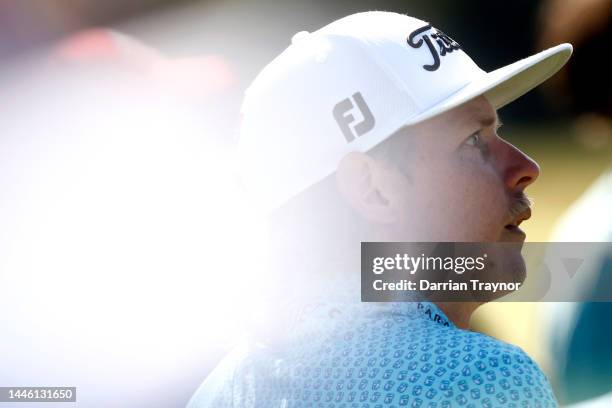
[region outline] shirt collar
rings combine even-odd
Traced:
[[[451,320],[449,319],[435,303],[429,302],[416,302],[416,307],[419,313],[420,313],[426,318],[447,327],[455,327]]]
[[[351,318],[368,317],[383,317],[386,315],[402,315],[416,317],[429,320],[442,326],[449,327],[456,327],[453,323],[435,303],[427,301],[401,302],[382,302],[378,303],[370,302],[356,302],[344,303],[319,301],[306,304],[302,304],[298,308],[294,309],[295,313],[292,320],[296,324],[302,323],[311,319],[310,318],[332,320],[350,316]]]

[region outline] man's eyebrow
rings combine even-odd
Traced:
[[[487,115],[479,118],[479,122],[481,126],[486,127],[490,127],[497,123],[498,127],[501,126],[501,120],[496,116],[491,116]]]

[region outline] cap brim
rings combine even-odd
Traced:
[[[520,97],[549,78],[562,68],[572,54],[573,46],[567,42],[548,49],[491,72],[486,73],[446,99],[409,120],[404,126],[412,125],[418,123],[447,111],[481,95],[485,96],[494,107],[498,109]]]

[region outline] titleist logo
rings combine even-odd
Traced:
[[[433,63],[429,65],[423,65],[423,68],[428,71],[436,71],[440,66],[440,57],[452,52],[461,48],[459,44],[447,35],[428,24],[414,31],[407,37],[407,44],[414,48],[420,48],[425,43],[429,50],[433,59]],[[424,33],[432,28],[432,33]],[[421,34],[423,34],[419,39],[415,38]],[[438,46],[437,50],[434,44],[434,41]]]

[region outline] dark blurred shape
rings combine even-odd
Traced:
[[[611,142],[612,144],[612,122],[611,117],[596,113],[583,113],[573,122],[574,135],[579,144],[586,150],[595,152],[602,149],[606,149]]]
[[[542,47],[547,47],[560,42],[571,42],[575,48],[572,60],[561,73],[548,84],[549,101],[567,109],[576,115],[588,112],[612,117],[612,78],[610,74],[612,66],[608,57],[612,40],[612,0],[548,0],[543,3],[539,19],[538,44]]]

